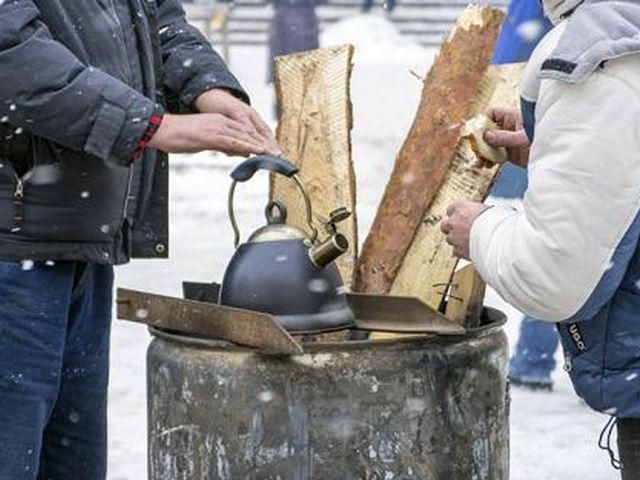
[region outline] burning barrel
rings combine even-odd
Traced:
[[[304,354],[289,356],[269,356],[233,344],[152,330],[154,337],[148,352],[149,478],[153,480],[238,480],[242,479],[323,480],[499,480],[508,478],[508,405],[506,378],[507,342],[501,327],[505,316],[494,310],[485,310],[485,325],[462,336],[406,336],[400,339],[330,343],[304,343]]]

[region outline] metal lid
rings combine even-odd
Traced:
[[[251,235],[247,241],[247,243],[257,243],[286,240],[299,239],[303,240],[308,238],[308,234],[303,230],[295,226],[288,224],[272,224],[261,227]]]

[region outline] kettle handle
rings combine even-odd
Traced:
[[[233,170],[231,174],[233,181],[230,188],[228,198],[228,213],[234,232],[234,246],[237,248],[240,242],[240,233],[235,214],[234,207],[234,196],[236,187],[238,182],[245,182],[252,178],[258,170],[265,170],[280,174],[294,180],[297,184],[302,194],[305,204],[306,209],[307,223],[311,232],[310,239],[312,243],[316,242],[318,235],[318,230],[313,224],[313,215],[311,203],[309,196],[305,188],[298,175],[299,169],[289,161],[281,157],[270,155],[259,155],[246,160]]]
[[[290,178],[299,172],[299,169],[289,161],[281,157],[270,155],[261,155],[250,158],[244,161],[232,171],[231,178],[237,182],[245,182],[252,178],[258,170],[266,170],[283,175]]]

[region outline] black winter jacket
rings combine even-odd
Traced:
[[[148,148],[141,159],[132,161],[134,152],[152,114],[159,104],[172,111],[189,110],[197,96],[211,88],[226,88],[248,102],[246,94],[204,37],[187,22],[178,0],[0,0],[0,260],[77,260],[115,264],[125,263],[132,257],[165,257],[168,253],[168,167],[166,155]]]

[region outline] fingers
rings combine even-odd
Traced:
[[[254,143],[251,143],[230,135],[221,135],[218,139],[218,150],[230,156],[247,156],[253,154],[263,154],[267,152],[262,146],[258,146]]]
[[[495,147],[516,148],[523,148],[529,145],[528,139],[524,130],[511,131],[505,130],[490,130],[484,133],[484,140],[490,145]]]
[[[254,109],[249,108],[249,118],[253,126],[258,132],[266,141],[271,154],[277,155],[281,155],[282,151],[275,138],[270,128],[266,123]]]
[[[255,151],[250,153],[270,153],[272,149],[270,143],[251,126],[239,121],[226,117],[222,117],[223,127],[222,132],[228,137],[241,141],[246,144],[252,144]]]
[[[281,149],[278,145],[269,127],[257,113],[254,109],[242,103],[242,108],[233,111],[231,117],[235,121],[243,126],[243,128],[258,140],[265,148],[267,152],[276,155],[281,155]]]
[[[477,157],[476,164],[474,165],[478,168],[488,168],[486,169],[493,168],[496,164],[489,160],[482,157]]]
[[[491,107],[484,113],[496,123],[504,128],[504,129],[513,131],[518,129],[520,124],[520,114],[518,110],[501,107]]]
[[[459,201],[451,204],[447,207],[446,211],[447,217],[449,217],[453,216],[456,211],[464,202]]]

